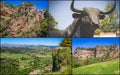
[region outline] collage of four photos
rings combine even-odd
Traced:
[[[120,73],[120,69],[119,65],[120,61],[120,24],[120,0],[92,0],[94,1],[86,0],[67,0],[65,1],[59,0],[7,0],[0,0],[0,33],[1,41],[0,74],[3,75],[88,75],[98,74],[119,75]]]

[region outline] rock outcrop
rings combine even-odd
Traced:
[[[107,47],[103,46],[97,46],[96,49],[96,57],[102,57],[109,49]]]
[[[85,49],[77,48],[74,53],[73,56],[76,57],[84,59],[94,57],[94,52],[96,51],[90,50]]]
[[[3,2],[1,2],[0,5],[1,9],[0,7],[0,15],[8,17],[10,17],[10,15],[12,15],[15,11],[11,9],[9,5],[8,5]]]
[[[1,33],[0,31],[1,37],[37,37],[38,35],[39,32],[40,34],[40,26],[43,19],[45,19],[44,17],[45,15],[43,14],[47,11],[45,9],[44,12],[41,12],[41,15],[38,10],[42,10],[41,11],[44,9],[36,9],[35,5],[27,2],[23,2],[20,6],[17,6],[9,5],[3,2],[0,2],[1,10],[0,14],[1,26]]]
[[[79,33],[80,27],[78,27],[77,31],[76,29],[77,32],[74,31],[75,26],[77,21],[79,20],[77,19],[75,19],[72,24],[69,25],[66,29],[62,30],[54,31],[50,30],[49,33],[49,37],[72,37],[70,36],[75,37],[79,37],[80,35],[80,31]]]
[[[93,58],[103,57],[107,57],[109,59],[113,59],[118,57],[119,55],[119,50],[120,50],[118,46],[116,45],[113,45],[109,46],[97,46],[94,48],[78,48],[80,47],[76,48],[76,49],[73,54],[73,56],[79,58],[84,59],[91,58],[95,57]]]
[[[60,71],[61,68],[62,70],[62,67],[68,65],[66,66],[71,65],[71,48],[69,47],[57,47],[53,50],[52,57],[53,62],[51,63],[53,63],[52,66],[52,70],[53,72]]]

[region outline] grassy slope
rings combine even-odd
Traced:
[[[120,63],[119,65],[119,59],[114,59],[114,60],[106,62],[93,64],[91,65],[81,67],[75,68],[72,69],[73,74],[119,74],[120,72],[119,67]]]
[[[52,75],[70,75],[71,74],[71,70],[70,67],[66,66],[62,67],[62,69],[60,71],[56,72],[51,72],[45,74]]]
[[[22,54],[18,53],[20,54],[12,53],[1,53],[1,58],[22,58],[22,57],[26,58],[30,58],[30,56],[26,54]]]
[[[27,53],[22,54],[24,53],[9,53],[5,52],[7,53],[1,53],[1,58],[18,58],[16,59],[21,58],[23,57],[27,59],[31,59],[31,56],[26,54]],[[46,56],[45,54],[46,58],[52,58],[51,54],[52,56],[52,52],[46,52]],[[40,55],[40,52],[36,52],[32,53],[32,56],[36,56]],[[41,56],[42,56],[42,55],[41,54]]]

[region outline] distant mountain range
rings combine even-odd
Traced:
[[[1,44],[1,48],[23,48],[36,49],[53,49],[59,46],[53,46],[41,45],[35,45],[23,44],[11,44],[3,43],[5,44]]]

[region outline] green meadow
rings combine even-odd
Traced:
[[[111,75],[116,74],[120,74],[119,64],[120,66],[119,62],[120,63],[118,58],[110,61],[98,63],[93,64],[89,65],[76,68],[74,68],[72,69],[72,73],[73,75],[80,74],[113,74]]]

